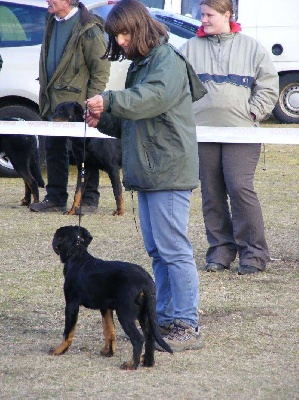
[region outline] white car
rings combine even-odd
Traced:
[[[39,85],[38,80],[38,69],[40,49],[43,36],[45,16],[48,6],[46,0],[0,0],[0,55],[2,59],[2,69],[0,73],[0,118],[8,118],[26,120],[40,120],[38,102]],[[200,25],[199,21],[179,15],[168,13],[162,10],[149,8],[154,18],[166,24],[170,30],[170,41],[174,46],[179,47],[189,38],[193,36]],[[119,62],[112,62],[110,78],[106,89],[118,90],[124,87],[125,78],[129,62],[125,61]],[[82,1],[89,10],[105,19],[113,6],[113,1],[98,1],[84,0]],[[14,169],[5,154],[0,150],[0,176],[16,176]]]

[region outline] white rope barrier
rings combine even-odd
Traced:
[[[197,127],[197,142],[211,142],[234,143],[246,143],[291,144],[299,144],[299,128],[289,128],[249,127]]]
[[[279,128],[259,127],[261,128],[251,127],[197,127],[197,142],[204,142],[240,143],[258,143],[281,144],[299,144],[299,128]],[[0,130],[1,134],[17,134],[30,135],[53,136],[84,137],[85,122],[57,122],[35,121],[0,121]],[[86,137],[110,137],[98,131],[97,129],[86,127]]]

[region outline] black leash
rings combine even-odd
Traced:
[[[132,207],[133,217],[135,225],[136,231],[139,232],[139,231],[136,218],[134,204],[133,190],[131,190]]]
[[[85,167],[84,160],[85,162],[86,142],[86,134],[87,126],[86,117],[88,106],[86,103],[85,114],[84,132],[83,149],[83,156],[80,174],[81,179],[80,183],[81,187],[81,193],[83,193],[85,176]],[[78,245],[82,242],[82,238],[80,236],[81,223],[82,215],[82,196],[81,199],[79,209],[79,217],[78,230],[77,245]],[[136,230],[139,234],[139,231],[135,213],[133,190],[131,190],[132,205],[133,217],[135,225]]]
[[[79,217],[78,230],[78,234],[77,245],[79,245],[82,240],[80,236],[80,232],[82,215],[82,198],[84,186],[85,176],[86,171],[85,170],[85,163],[86,143],[86,139],[87,123],[86,118],[88,105],[86,104],[85,112],[84,127],[83,147],[83,154],[81,168],[80,175],[81,195],[81,199],[79,207]]]

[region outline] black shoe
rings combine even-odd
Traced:
[[[66,205],[58,205],[47,199],[45,199],[41,202],[37,203],[32,203],[29,208],[31,211],[36,212],[62,212],[66,211]]]
[[[77,209],[75,214],[78,215],[83,214],[87,214],[96,213],[98,209],[98,206],[96,205],[86,204],[82,204],[82,206]]]
[[[224,264],[216,263],[207,263],[205,267],[205,271],[210,272],[222,271],[226,269],[228,269],[230,268],[223,265]]]
[[[237,270],[238,274],[240,275],[251,274],[255,274],[261,272],[261,270],[255,267],[248,265],[240,265]]]

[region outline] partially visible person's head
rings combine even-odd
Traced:
[[[221,14],[225,14],[228,10],[230,13],[231,18],[233,14],[233,2],[230,0],[201,0],[199,4],[200,6],[205,5],[206,5],[212,8],[216,11]]]
[[[70,12],[72,8],[77,7],[79,3],[79,0],[47,0],[48,6],[48,11],[50,14],[54,14],[61,18],[63,18]]]
[[[226,33],[230,32],[230,27],[229,23],[233,16],[233,4],[231,0],[201,0],[200,5],[201,19],[204,30],[206,34],[211,35]]]
[[[168,32],[165,25],[153,19],[145,6],[137,0],[121,0],[114,5],[107,18],[105,25],[105,29],[109,36],[108,49],[105,56],[109,55],[110,60],[116,60],[125,57],[131,60],[140,55],[145,56],[152,49],[158,45],[161,36],[168,38]]]

